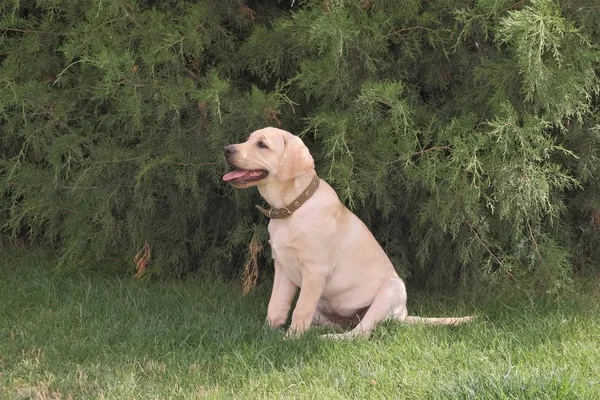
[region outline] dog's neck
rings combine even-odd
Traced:
[[[316,174],[315,170],[313,169],[303,174],[299,175],[288,181],[284,182],[271,182],[267,185],[259,185],[258,188],[260,194],[267,203],[273,208],[280,208],[288,206],[293,201],[303,192],[310,183]]]

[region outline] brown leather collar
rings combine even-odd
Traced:
[[[318,187],[320,182],[320,178],[316,175],[315,175],[307,188],[293,201],[285,207],[281,208],[272,208],[268,210],[260,206],[256,205],[255,207],[263,214],[267,217],[273,219],[280,219],[289,217],[309,199],[310,199]]]

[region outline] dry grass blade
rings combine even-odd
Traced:
[[[146,268],[150,261],[151,257],[151,250],[149,244],[145,239],[144,246],[138,251],[133,260],[136,265],[136,269],[137,271],[135,275],[135,279],[139,279],[144,275]]]
[[[259,239],[255,231],[249,245],[246,261],[244,265],[243,284],[243,295],[246,295],[256,287],[257,280],[258,276],[258,257],[262,252],[263,248],[262,244]]]

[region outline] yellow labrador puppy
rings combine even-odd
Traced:
[[[271,218],[268,228],[275,266],[274,282],[267,315],[268,323],[273,327],[279,327],[286,323],[294,296],[300,287],[300,293],[294,310],[288,336],[300,335],[313,324],[355,326],[352,330],[340,334],[327,336],[336,338],[369,337],[376,324],[388,319],[410,322],[426,322],[436,324],[458,324],[468,321],[473,317],[451,318],[421,318],[408,316],[406,305],[407,298],[405,286],[384,251],[364,223],[341,203],[332,187],[317,177],[312,156],[300,138],[278,128],[265,128],[253,132],[246,142],[224,147],[226,160],[235,170],[223,176],[223,180],[238,188],[256,187],[272,209],[266,210],[257,206],[262,213]]]

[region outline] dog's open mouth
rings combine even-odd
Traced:
[[[233,171],[228,173],[223,176],[223,181],[232,183],[233,184],[240,184],[252,182],[260,180],[264,178],[268,175],[268,172],[264,170],[251,170],[237,169]]]

